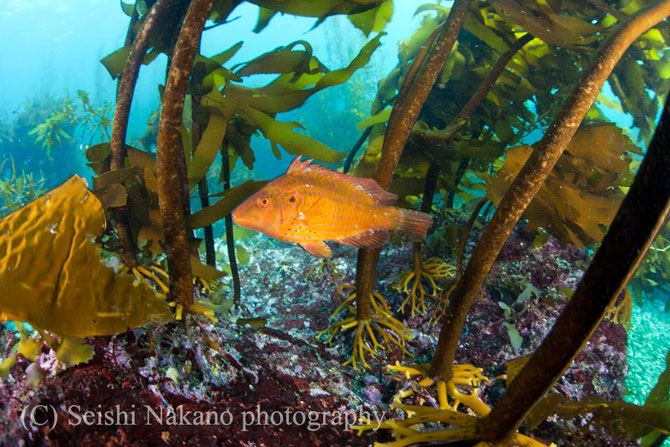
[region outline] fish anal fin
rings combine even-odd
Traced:
[[[332,253],[331,249],[325,242],[321,241],[317,241],[313,242],[308,242],[298,244],[310,254],[318,258],[327,258],[331,257]]]
[[[390,232],[383,230],[377,230],[373,229],[354,235],[349,236],[335,240],[335,241],[344,245],[352,246],[362,248],[376,248],[385,244],[390,238]]]

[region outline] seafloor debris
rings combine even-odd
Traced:
[[[63,370],[45,348],[35,362],[48,376],[32,389],[24,372],[30,362],[20,357],[0,387],[0,400],[7,403],[0,418],[1,444],[54,442],[101,443],[108,445],[136,445],[162,439],[173,445],[186,442],[190,445],[280,445],[285,446],[368,445],[373,441],[390,441],[390,434],[380,431],[357,436],[353,430],[347,430],[344,413],[367,411],[371,417],[393,417],[389,404],[402,385],[389,374],[381,374],[382,368],[399,357],[374,358],[369,361],[372,370],[358,371],[340,366],[350,355],[351,347],[343,344],[327,347],[315,335],[329,324],[328,317],[339,304],[334,281],[328,276],[304,279],[314,260],[297,247],[288,247],[259,236],[246,241],[253,262],[240,270],[246,316],[267,318],[267,326],[259,329],[238,326],[223,318],[215,325],[203,317],[189,317],[185,325],[168,322],[150,330],[139,329],[114,337],[99,337],[88,339],[95,348],[95,356],[89,363]],[[484,376],[495,377],[505,373],[505,362],[528,353],[538,345],[567,300],[561,292],[574,286],[582,273],[577,268],[586,261],[583,252],[552,239],[537,250],[521,233],[515,233],[508,243],[468,321],[457,360],[483,369]],[[599,395],[611,400],[623,398],[626,369],[626,331],[619,326],[605,321],[555,389],[570,399]],[[66,410],[72,405],[80,405],[77,411],[111,409],[138,410],[137,425],[58,426],[53,430],[26,431],[16,422],[25,404],[55,405],[61,418],[68,418]],[[582,446],[602,446],[605,438],[610,446],[632,446],[638,443],[611,439],[601,428],[582,419],[567,422],[551,419],[543,423],[532,433],[546,442],[560,441]],[[407,317],[404,321],[415,337],[406,344],[413,364],[428,361],[438,333],[428,314]],[[498,302],[513,302],[529,283],[540,292],[530,297],[530,307],[512,322],[522,338],[520,349],[513,348],[505,325],[505,314]],[[188,414],[187,419],[207,410],[216,412],[224,423],[201,426],[152,423],[146,426],[148,407],[158,414]],[[403,267],[411,247],[386,247],[379,268],[380,288],[389,286],[389,282]],[[252,425],[258,407],[259,414],[306,415],[320,420],[316,425],[288,423]],[[352,282],[354,270],[353,250],[336,248],[332,262]],[[482,386],[481,397],[491,404],[501,395],[504,382],[496,380]],[[0,343],[5,351],[13,342],[14,334],[3,328]],[[404,297],[390,288],[385,295],[397,306]],[[417,403],[434,398],[417,392],[406,403]]]

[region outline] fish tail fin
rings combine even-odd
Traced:
[[[421,241],[426,237],[428,229],[432,226],[433,220],[431,215],[426,213],[404,209],[400,209],[398,229],[409,237],[412,241],[417,242]]]

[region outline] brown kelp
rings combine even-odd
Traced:
[[[542,140],[536,144],[531,157],[507,191],[494,216],[488,224],[448,305],[434,359],[430,368],[413,370],[398,368],[410,375],[421,374],[436,378],[437,392],[441,410],[399,407],[419,415],[408,419],[406,428],[419,422],[438,421],[461,427],[437,432],[419,433],[413,430],[402,431],[396,423],[390,425],[401,440],[390,445],[406,445],[418,442],[443,441],[459,439],[483,439],[496,444],[514,437],[517,443],[532,443],[514,432],[536,400],[540,398],[552,382],[542,385],[542,380],[529,379],[524,383],[515,378],[510,389],[518,394],[506,394],[493,415],[489,418],[489,410],[477,397],[478,378],[474,375],[463,374],[452,365],[462,325],[466,315],[487,273],[516,222],[542,184],[574,134],[615,64],[630,44],[651,26],[670,14],[670,7],[667,2],[662,2],[634,14],[606,40],[589,69],[585,70],[581,80],[563,105]],[[588,329],[570,352],[570,357],[556,362],[564,370],[624,287],[641,258],[640,251],[644,252],[660,229],[667,214],[666,188],[648,185],[648,191],[654,191],[652,200],[659,211],[650,218],[650,225],[640,238],[640,247],[630,247],[631,265],[625,265],[616,277],[616,288],[603,294],[605,300],[591,312],[581,308],[580,315],[585,319],[593,318],[593,324],[583,323]],[[465,402],[482,420],[474,424],[469,420],[457,421],[447,402],[449,394],[456,401]],[[660,148],[664,137],[663,129],[659,129],[660,137],[652,142],[648,157],[657,159],[646,163],[647,170],[652,163],[664,171],[667,157]],[[554,379],[561,375],[559,371],[550,372],[537,362],[540,357],[532,357],[533,365],[523,369],[524,373]],[[617,256],[613,254],[594,261],[592,267],[596,273]],[[459,383],[474,388],[465,401],[454,385]],[[556,324],[553,334],[565,323],[566,331],[576,330],[573,325],[569,330],[568,315]],[[637,212],[628,212],[624,207],[620,219],[633,219]],[[615,238],[618,231],[630,228],[626,224],[619,228],[615,225],[609,238]],[[588,282],[588,273],[583,287],[600,287],[605,283]],[[528,386],[542,386],[542,391],[527,393]],[[550,357],[554,351],[543,345],[540,349]],[[643,173],[637,182],[638,188],[647,181]],[[571,300],[566,312],[572,307],[582,306],[586,299],[575,305]],[[631,206],[638,198],[629,198],[626,202]],[[562,341],[575,335],[561,334]],[[602,249],[606,251],[610,247],[604,244]],[[658,178],[662,174],[656,173],[651,176]]]
[[[59,187],[0,220],[0,246],[3,254],[0,281],[5,292],[0,303],[0,321],[28,322],[40,331],[49,331],[61,337],[60,343],[41,332],[42,339],[56,350],[69,337],[79,338],[94,335],[111,335],[152,322],[171,320],[172,315],[166,302],[158,298],[153,289],[142,283],[136,284],[132,277],[116,274],[112,268],[105,265],[98,245],[91,241],[90,237],[100,238],[105,227],[105,218],[102,205],[86,187],[84,180],[75,176]],[[79,358],[78,362],[88,360],[93,351],[88,347],[88,358]]]
[[[191,68],[205,22],[212,4],[212,0],[195,0],[189,7],[176,42],[170,65],[162,102],[160,122],[157,144],[156,165],[158,201],[163,221],[167,248],[167,260],[170,273],[170,299],[187,308],[193,303],[192,276],[190,257],[191,253],[188,244],[185,217],[189,210],[184,205],[183,197],[188,197],[188,183],[180,133],[184,100],[186,93]]]
[[[443,328],[432,368],[434,374],[446,379],[450,376],[450,365],[453,360],[458,338],[466,314],[494,260],[511,231],[525,209],[541,186],[576,131],[579,124],[588,111],[613,67],[631,43],[651,26],[667,16],[664,3],[660,3],[653,8],[641,11],[613,33],[603,45],[590,69],[585,71],[568,100],[563,104],[557,116],[540,142],[535,144],[533,153],[506,193],[478,244],[479,250],[475,250],[462,279],[455,290],[443,321]]]
[[[380,161],[374,178],[382,188],[388,188],[399,160],[406,141],[418,116],[424,101],[430,92],[456,40],[469,6],[469,1],[457,1],[448,18],[438,27],[426,55],[413,61],[414,70],[410,69],[411,76],[406,77],[400,90],[394,106],[389,116],[387,129],[384,135]],[[381,249],[359,249],[356,274],[356,292],[345,299],[343,303],[356,300],[356,315],[347,317],[352,321],[344,325],[337,323],[331,328],[333,332],[329,340],[341,330],[355,327],[353,354],[350,360],[355,367],[357,359],[365,365],[365,352],[374,353],[383,346],[376,342],[373,331],[379,332],[399,346],[404,345],[408,330],[389,314],[388,308],[382,296],[374,292],[374,274]],[[372,350],[365,344],[368,336],[373,344]],[[386,341],[386,348],[391,350],[391,344]]]
[[[141,64],[152,43],[151,39],[156,34],[158,26],[164,20],[164,16],[168,13],[171,6],[170,2],[158,0],[143,19],[139,32],[135,35],[130,31],[135,27],[138,17],[137,6],[133,7],[126,41],[122,52],[127,58],[123,71],[118,80],[117,94],[112,133],[110,140],[110,152],[109,169],[114,170],[123,169],[126,156],[126,136],[131,103]],[[117,232],[120,246],[118,253],[124,263],[132,268],[137,266],[136,253],[136,248],[130,233],[130,226],[128,220],[128,211],[126,206],[119,206],[112,211],[115,215]],[[116,73],[112,73],[113,78]]]
[[[255,191],[254,183],[248,183],[221,193],[226,197],[211,205],[206,205],[191,216],[185,191],[196,183],[201,185],[220,148],[224,148],[221,153],[231,158],[231,168],[238,157],[251,169],[255,160],[249,144],[251,136],[258,129],[271,140],[275,151],[278,143],[288,151],[331,162],[339,160],[342,156],[311,138],[293,131],[294,124],[277,122],[273,117],[277,113],[298,107],[311,95],[327,87],[345,82],[355,71],[365,65],[380,42],[377,34],[348,67],[329,72],[313,57],[309,43],[298,42],[262,55],[253,60],[229,69],[222,67],[239,49],[242,42],[211,58],[196,54],[188,92],[193,99],[190,113],[193,119],[192,135],[200,134],[190,144],[173,132],[172,144],[190,148],[193,156],[187,157],[182,191],[183,213],[189,229],[207,227],[227,214],[240,201]],[[127,110],[140,62],[149,63],[159,51],[169,51],[170,36],[175,36],[174,9],[161,15],[161,4],[157,1],[151,10],[140,17],[140,31],[133,43],[105,57],[103,62],[112,76],[124,73],[120,82],[117,127],[127,127]],[[159,250],[158,242],[150,240],[159,235],[162,241],[166,223],[182,219],[158,219],[146,210],[155,209],[156,203],[146,201],[161,188],[154,188],[155,180],[146,180],[147,171],[140,170],[134,177],[142,187],[136,189],[137,181],[125,185],[127,200],[118,192],[117,210],[128,209],[128,225],[119,224],[119,247],[126,246],[127,232],[134,247],[139,239],[150,238],[146,245]],[[366,14],[353,20],[369,32],[382,29],[388,14],[376,14],[384,9],[377,3],[351,9],[357,14]],[[252,89],[234,85],[245,77],[261,73],[278,73],[277,79],[266,86]],[[103,176],[109,150],[104,145],[88,150],[89,160],[97,166],[97,172]],[[112,157],[116,157],[115,171],[124,171],[118,161],[124,159],[124,129],[118,129],[113,143],[121,149],[110,148]],[[208,16],[217,23],[222,23],[236,4],[216,4]],[[106,182],[98,182],[98,186],[119,191],[113,184],[124,184],[129,176],[119,173],[107,176]],[[155,173],[154,162],[135,151],[127,158],[137,160],[140,155],[144,170],[149,166]],[[162,149],[160,129],[158,135],[158,154]],[[129,256],[129,268],[134,269],[133,256]],[[186,290],[188,281],[185,276],[182,286]],[[212,236],[207,236],[208,245],[212,246]],[[122,221],[124,215],[117,215],[115,220]],[[183,271],[188,263],[182,261]],[[168,253],[182,252],[168,249]],[[157,203],[165,203],[166,197]],[[175,104],[183,103],[177,98]],[[299,45],[305,50],[296,50]]]
[[[498,442],[508,438],[521,424],[530,411],[564,372],[588,339],[623,290],[670,214],[670,185],[664,180],[670,172],[670,110],[667,103],[663,115],[631,188],[618,211],[602,244],[568,304],[549,334],[511,383],[506,392],[488,417],[480,422],[478,430],[482,440]],[[642,410],[637,424],[648,425],[647,433],[653,428],[655,422]],[[659,4],[656,17],[670,14],[670,6],[661,9]],[[655,420],[660,428],[667,425],[667,414]],[[640,26],[643,31],[648,22]],[[653,21],[653,16],[647,20]]]
[[[531,234],[538,234],[539,228],[558,239],[583,247],[587,244],[601,241],[624,195],[622,188],[629,186],[630,168],[633,154],[641,154],[639,149],[614,123],[584,125],[575,133],[564,152],[523,215],[528,221],[527,231]],[[522,145],[506,150],[503,165],[489,181],[486,197],[497,206],[533,150],[532,146]]]
[[[668,0],[643,8],[638,0],[456,0],[450,9],[439,2],[420,6],[421,26],[398,50],[399,63],[380,84],[356,147],[368,146],[359,161],[351,150],[347,165],[356,176],[374,178],[385,189],[401,197],[401,206],[432,213],[435,225],[425,244],[415,244],[411,252],[387,245],[388,251],[360,250],[354,284],[334,286],[330,304],[324,286],[342,280],[334,266],[354,274],[341,257],[308,272],[332,272],[331,280],[302,280],[303,258],[291,262],[265,240],[249,251],[234,242],[240,230],[232,225],[231,210],[265,186],[259,160],[285,152],[336,165],[347,153],[313,138],[280,113],[304,110],[311,97],[325,110],[330,102],[317,93],[345,83],[368,64],[382,42],[392,0],[252,0],[260,7],[255,32],[262,32],[277,12],[314,18],[316,27],[333,14],[345,15],[365,36],[365,42],[336,70],[324,65],[307,39],[290,42],[240,63],[231,63],[244,41],[207,56],[200,53],[200,38],[212,27],[226,27],[239,0],[155,1],[122,4],[130,19],[125,45],[102,60],[112,77],[120,77],[115,118],[110,140],[87,148],[86,155],[94,175],[91,193],[78,177],[0,221],[0,253],[6,253],[0,283],[21,300],[0,297],[0,318],[16,320],[21,341],[8,342],[0,376],[11,374],[26,361],[36,364],[45,342],[66,365],[88,360],[93,352],[80,338],[115,334],[112,338],[91,338],[97,353],[90,370],[114,363],[121,376],[102,383],[140,403],[151,399],[159,407],[211,402],[239,414],[261,399],[272,406],[296,398],[296,409],[336,407],[336,391],[317,389],[307,375],[331,381],[319,363],[305,375],[300,356],[308,355],[350,380],[354,373],[336,365],[375,367],[373,362],[417,354],[417,364],[388,366],[398,376],[392,409],[397,420],[363,421],[358,430],[383,429],[376,439],[391,447],[428,443],[543,446],[532,430],[554,413],[565,420],[588,414],[615,437],[646,438],[647,445],[658,445],[668,433],[667,367],[643,407],[599,396],[573,400],[563,387],[545,397],[604,318],[611,318],[604,329],[619,336],[615,354],[623,355],[633,299],[650,298],[668,279],[670,237],[662,222],[668,211],[668,109],[654,134],[654,118],[670,79],[665,49],[670,33]],[[126,130],[137,72],[162,52],[169,56],[165,86],[160,86],[161,104],[139,150],[126,142]],[[242,285],[260,294],[301,306],[286,325],[270,305],[247,310],[240,301]],[[399,261],[413,265],[393,282],[404,294],[395,304],[375,288],[375,269]],[[365,373],[350,381],[347,397],[361,391],[368,403],[390,398],[385,377]],[[326,326],[327,306],[332,305],[337,321],[319,333],[330,345],[350,334],[349,355],[296,338],[296,331],[313,335],[311,322]],[[534,283],[528,264],[542,260],[570,272],[570,284],[548,279]],[[645,155],[628,132],[607,120],[606,108],[630,113],[639,132],[638,143],[651,141]],[[490,270],[501,266],[479,305],[494,307],[483,323],[470,312]],[[228,266],[214,253],[215,226],[225,219]],[[66,139],[55,120],[40,129],[56,146]],[[190,428],[160,428],[161,439],[179,443]],[[531,332],[547,331],[569,295],[570,300],[543,344]],[[296,432],[280,428],[271,435],[288,446]],[[497,259],[504,244],[514,245],[515,261]],[[478,356],[472,338],[489,347],[489,364]],[[185,399],[173,390],[190,382],[199,388]],[[295,442],[323,443],[332,436],[320,432]],[[28,182],[12,173],[9,195]],[[268,154],[261,154],[252,137],[269,139]],[[31,323],[42,339],[32,341],[21,321]],[[196,439],[221,436],[220,428],[208,427]],[[217,279],[232,275],[232,291],[219,285]],[[587,271],[574,294],[566,286],[577,284],[581,266]],[[524,314],[543,327],[521,327]],[[176,320],[120,335],[131,327]],[[622,394],[623,384],[614,382],[609,397]],[[599,94],[609,74],[611,93]],[[636,267],[641,266],[629,292],[626,287]],[[232,175],[237,163],[245,164],[244,174]],[[204,245],[195,232],[206,228]],[[37,256],[54,262],[30,264]],[[441,331],[436,348],[429,337]],[[597,253],[587,270],[588,252]],[[283,355],[291,364],[274,364]],[[362,97],[358,86],[347,91]],[[252,258],[255,264],[238,272]],[[478,332],[487,323],[493,331]]]

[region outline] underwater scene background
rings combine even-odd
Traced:
[[[5,0],[0,11],[3,62],[0,74],[0,445],[74,445],[375,446],[444,445],[670,446],[670,228],[667,222],[670,163],[666,102],[670,81],[670,0],[172,0],[102,1]]]

